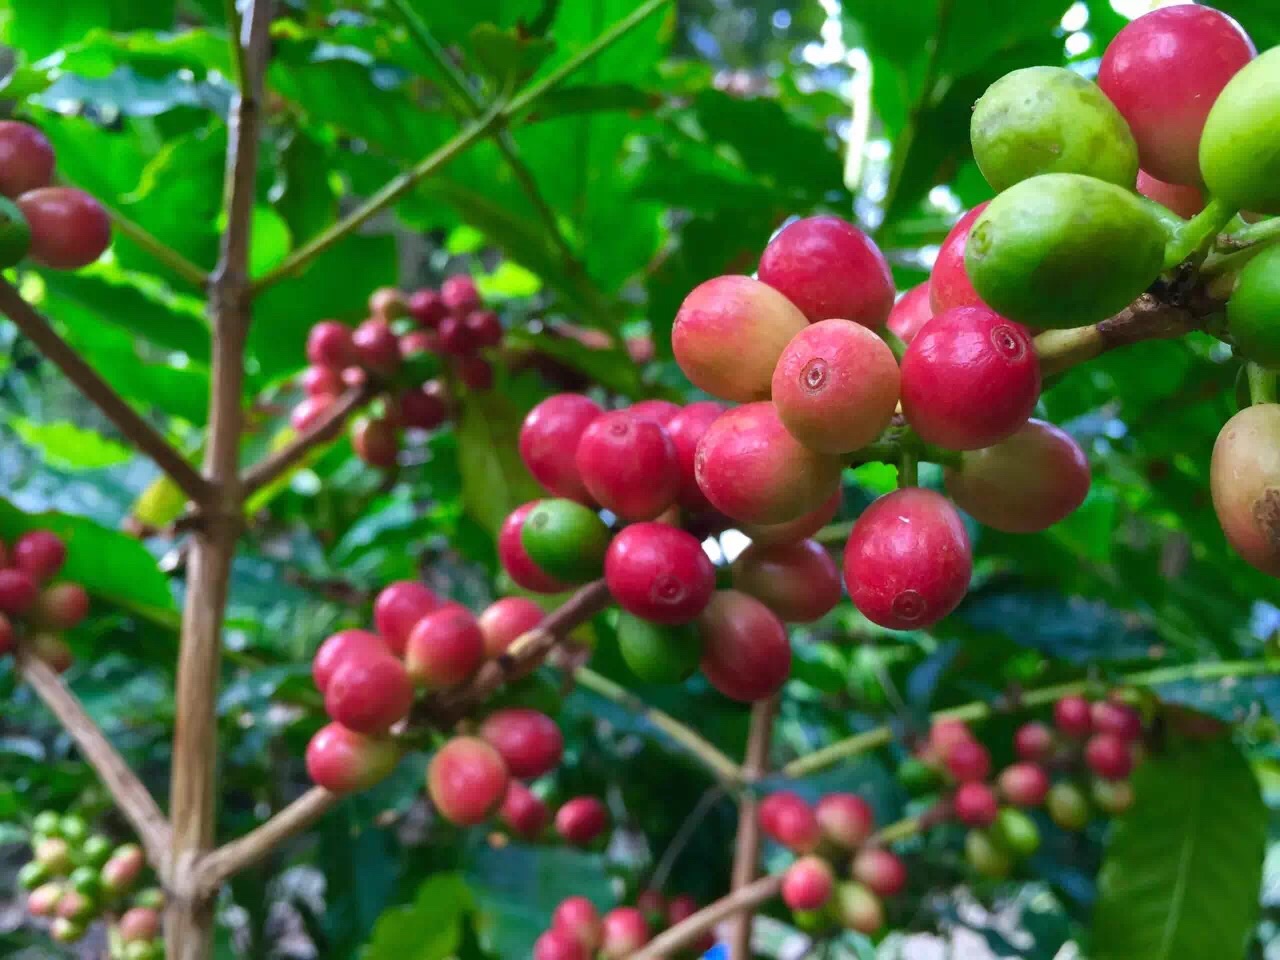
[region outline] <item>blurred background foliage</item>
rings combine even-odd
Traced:
[[[505,513],[532,491],[511,445],[522,413],[551,391],[588,386],[612,397],[694,397],[670,356],[669,325],[686,291],[717,272],[750,272],[769,235],[789,217],[825,210],[858,220],[888,253],[901,291],[920,281],[958,213],[990,195],[967,149],[970,105],[992,80],[1020,65],[1062,63],[1091,76],[1104,46],[1144,0],[683,0],[646,22],[544,101],[510,135],[553,215],[554,231],[492,141],[483,141],[259,302],[248,353],[246,460],[268,449],[286,427],[308,326],[329,315],[357,323],[375,286],[435,284],[448,273],[473,272],[510,331],[494,392],[465,396],[459,424],[410,445],[395,476],[375,476],[341,440],[261,498],[235,566],[220,705],[223,839],[248,829],[306,787],[301,751],[323,718],[308,672],[309,653],[336,627],[367,623],[372,592],[392,579],[418,576],[477,609],[503,590],[491,537]],[[958,613],[926,634],[886,634],[843,604],[819,624],[795,631],[796,669],[785,695],[772,758],[777,764],[889,719],[909,731],[929,710],[1026,686],[1149,666],[1265,656],[1280,624],[1280,588],[1229,553],[1209,505],[1206,470],[1214,435],[1235,407],[1236,364],[1217,341],[1196,337],[1121,351],[1069,374],[1043,399],[1041,414],[1067,427],[1090,452],[1096,481],[1084,508],[1046,534],[1019,538],[976,528],[976,586]],[[421,762],[413,762],[233,883],[222,903],[218,957],[524,957],[560,897],[581,892],[607,903],[646,882],[695,807],[706,819],[663,866],[667,889],[713,899],[727,882],[735,809],[701,770],[637,718],[548,671],[543,684],[562,696],[568,758],[547,789],[603,795],[621,826],[604,853],[492,843],[434,820],[421,799]],[[0,87],[8,111],[41,125],[57,149],[60,172],[206,269],[215,258],[230,73],[224,7],[212,0],[11,0],[0,9],[8,72]],[[11,326],[0,323],[0,536],[38,522],[67,532],[75,576],[93,592],[96,616],[74,634],[73,687],[159,796],[165,796],[183,549],[163,531],[182,504]],[[456,106],[394,9],[379,0],[283,0],[267,86],[269,116],[254,214],[253,270],[259,276],[458,129]],[[76,275],[27,270],[23,288],[122,395],[155,416],[194,457],[200,449],[209,379],[209,342],[199,292],[119,233],[110,258]],[[1107,954],[1109,905],[1092,928],[1098,864],[1131,849],[1099,829],[1077,838],[1054,832],[1018,881],[976,887],[963,883],[955,836],[942,831],[918,843],[932,892],[900,906],[879,956],[1054,957]],[[410,0],[484,98],[546,73],[635,7],[633,0]],[[0,874],[16,869],[27,817],[44,806],[84,809],[121,828],[74,749],[3,660],[0,682]],[[1280,779],[1274,742],[1280,685],[1268,680],[1179,684],[1162,691],[1171,700],[1241,724],[1237,738],[1272,806]],[[680,689],[639,687],[616,655],[606,614],[582,638],[597,645],[593,665],[739,755],[747,716],[696,679]],[[898,747],[805,781],[801,792],[856,788],[889,822],[908,802],[893,776]],[[1149,794],[1212,789],[1240,755],[1162,766],[1143,781]],[[1250,956],[1276,957],[1280,851],[1271,850]],[[1280,42],[1280,7],[1271,0],[1225,0],[1262,48]],[[29,958],[55,955],[47,938],[0,911],[0,954]],[[871,465],[847,474],[843,521],[892,484],[893,470]],[[794,956],[803,939],[778,912],[763,922],[765,956]],[[1221,896],[1208,869],[1193,876],[1187,902],[1212,911]],[[1149,828],[1197,838],[1202,824],[1166,812]],[[832,957],[873,957],[870,941],[852,936],[825,947]],[[992,723],[993,742],[1007,744],[1013,721]],[[728,534],[719,547],[731,557],[743,544]]]

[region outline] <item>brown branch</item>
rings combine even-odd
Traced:
[[[152,796],[83,707],[78,699],[49,665],[20,647],[17,653],[18,666],[22,675],[76,743],[84,757],[94,769],[116,804],[134,829],[146,852],[149,861],[163,874],[168,854],[170,827]]]
[[[755,793],[748,791],[740,802],[738,828],[731,878],[731,891],[738,891],[750,885],[756,876],[761,842],[758,808],[759,804]],[[749,783],[760,780],[767,771],[772,730],[778,704],[777,696],[753,704],[751,713],[748,739],[743,766],[744,779]],[[753,916],[751,908],[738,912],[729,939],[730,960],[750,960],[750,948]]]
[[[367,382],[361,386],[349,389],[327,408],[319,421],[310,429],[296,436],[286,444],[245,471],[242,478],[243,493],[246,497],[269,484],[298,463],[316,446],[333,441],[339,436],[349,415],[370,400],[374,393],[372,385]]]
[[[676,954],[679,950],[690,945],[699,937],[722,921],[744,911],[753,911],[779,894],[782,880],[781,874],[773,874],[756,880],[707,906],[661,933],[640,950],[630,955],[626,960],[656,960]]]
[[[121,397],[53,328],[48,321],[23,300],[17,289],[0,278],[0,309],[79,390],[85,397],[95,404],[132,444],[149,457],[195,502],[204,503],[210,496],[210,486],[191,463]]]

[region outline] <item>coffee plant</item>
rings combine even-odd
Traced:
[[[1263,960],[1280,945],[1274,805],[1280,677],[1280,15],[1271,3],[921,0],[918,4],[577,0],[442,5],[415,0],[12,1],[0,15],[0,403],[0,873],[12,880],[0,923],[3,956],[194,960],[257,958],[628,960],[774,957]]]

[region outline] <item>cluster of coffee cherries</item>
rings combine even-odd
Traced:
[[[553,914],[551,927],[539,937],[534,947],[532,960],[622,960],[646,945],[653,936],[693,915],[698,909],[698,902],[686,893],[668,898],[659,890],[645,889],[638,894],[633,905],[616,906],[602,915],[592,901],[582,896],[572,896],[560,902]],[[714,945],[714,937],[708,933],[676,957],[699,957]]]
[[[95,262],[111,242],[110,220],[104,208],[95,198],[76,188],[52,185],[56,153],[40,129],[19,121],[0,121],[0,267],[12,266],[27,255],[43,266],[58,269],[75,269]]]
[[[161,960],[165,954],[159,935],[163,893],[155,888],[134,892],[146,868],[143,850],[133,843],[118,845],[103,834],[92,833],[85,818],[74,814],[60,815],[55,811],[42,811],[32,820],[32,860],[19,871],[18,883],[27,893],[27,910],[32,917],[50,920],[49,935],[61,944],[79,941],[93,922],[105,917],[110,925],[111,960]]]
[[[20,536],[9,546],[0,541],[0,655],[11,652],[19,645],[60,673],[69,668],[74,659],[71,650],[61,633],[78,625],[88,616],[90,601],[83,585],[68,581],[52,582],[64,565],[67,552],[66,544],[60,536],[48,530],[34,530]]]
[[[312,327],[305,346],[309,365],[300,378],[306,397],[292,410],[291,425],[301,433],[319,422],[344,390],[371,381],[382,389],[375,401],[376,413],[354,419],[350,438],[358,457],[373,466],[387,469],[396,463],[403,429],[434,430],[446,422],[452,412],[447,382],[434,374],[440,370],[438,359],[446,360],[453,375],[471,390],[485,391],[493,385],[493,367],[482,351],[499,346],[504,331],[497,313],[485,308],[472,278],[457,274],[446,279],[439,289],[422,288],[409,295],[390,287],[375,289],[369,300],[369,317],[353,329],[336,320],[323,320]]]

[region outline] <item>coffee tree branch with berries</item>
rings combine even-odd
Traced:
[[[103,23],[71,1],[94,30],[75,38],[35,6],[18,5],[0,29],[13,54],[0,136],[0,311],[9,319],[8,438],[23,458],[0,507],[0,650],[12,688],[13,753],[0,753],[0,811],[12,824],[27,920],[5,949],[54,942],[122,960],[259,956],[626,958],[910,955],[931,935],[963,953],[966,924],[1046,957],[1065,947],[1095,958],[1261,957],[1273,935],[1259,908],[1270,841],[1265,794],[1280,678],[1270,648],[1280,607],[1276,372],[1280,359],[1280,32],[1247,5],[1168,4],[1129,21],[1092,5],[1020,4],[994,46],[966,2],[920,12],[852,9],[822,25],[797,9],[760,18],[751,49],[713,17],[660,0],[515,5],[498,12],[376,0],[325,11],[263,0],[224,5],[144,3]],[[860,62],[848,125],[839,73]],[[1025,907],[1038,890],[1052,931]]]

